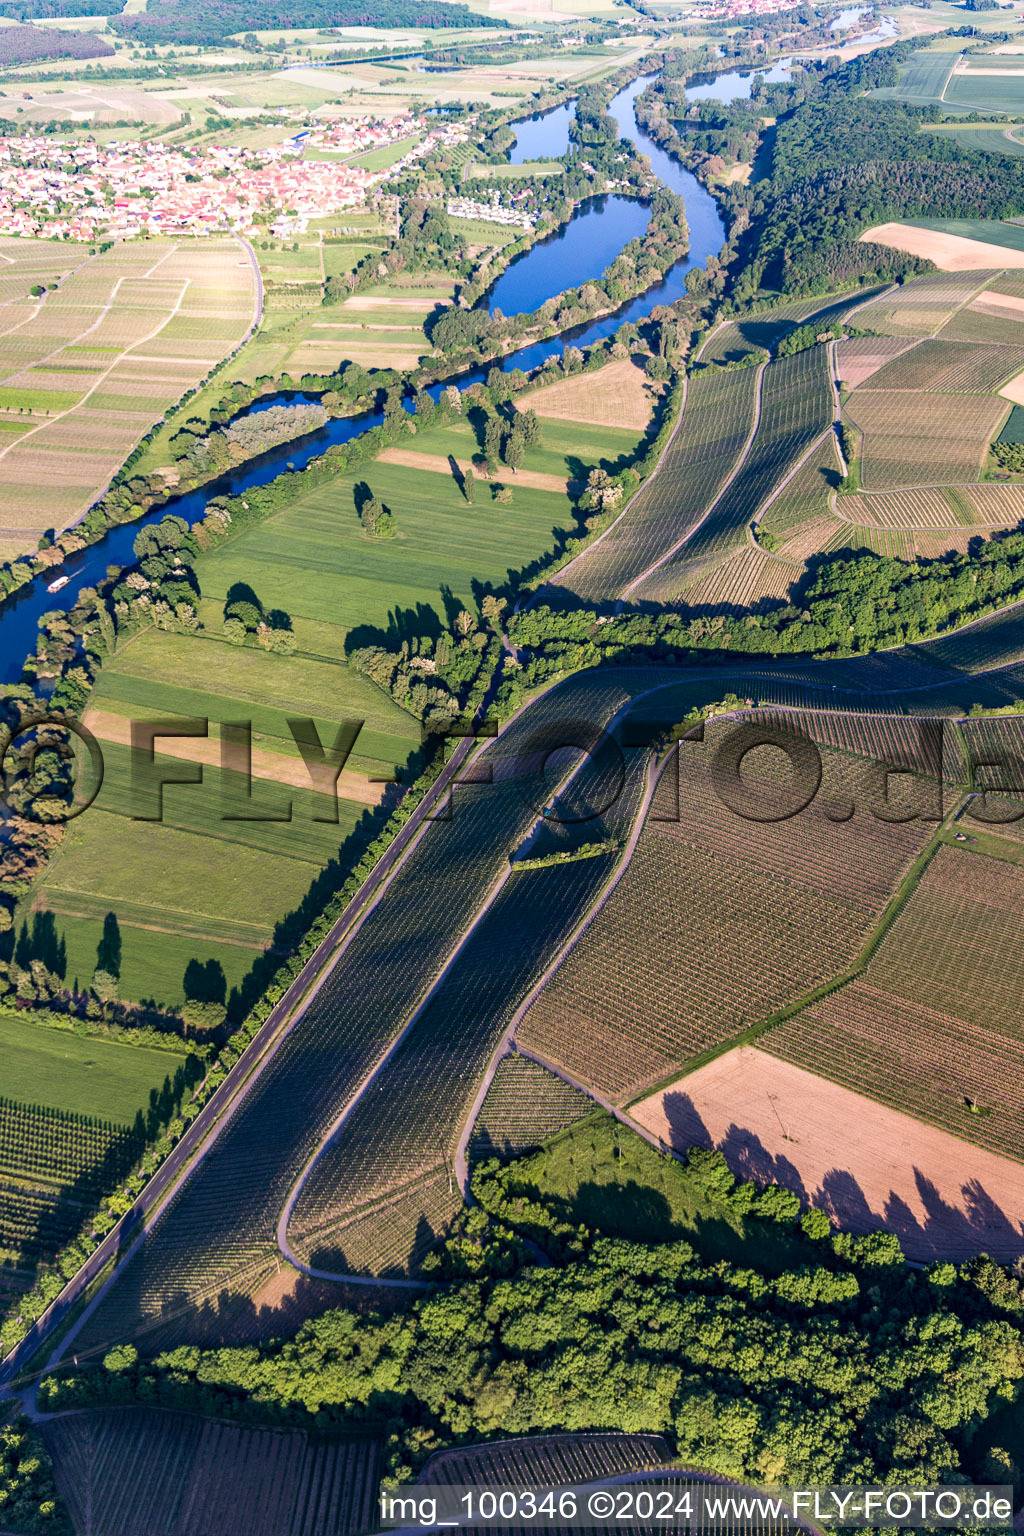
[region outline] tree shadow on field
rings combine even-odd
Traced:
[[[734,1123],[717,1142],[711,1136],[693,1100],[684,1092],[671,1092],[663,1100],[672,1147],[678,1152],[697,1146],[721,1150],[734,1177],[763,1186],[773,1182],[797,1195],[803,1206],[822,1210],[836,1228],[860,1236],[883,1230],[896,1236],[907,1258],[921,1263],[940,1259],[958,1263],[984,1252],[1004,1263],[1024,1256],[1024,1182],[1021,1178],[1019,1208],[1013,1213],[1006,1211],[978,1178],[961,1181],[954,1173],[945,1194],[921,1169],[910,1165],[923,1214],[914,1210],[903,1196],[890,1189],[877,1211],[852,1170],[837,1166],[826,1170],[818,1188],[810,1188],[799,1166],[799,1138],[794,1139],[793,1157],[772,1151],[753,1130]]]

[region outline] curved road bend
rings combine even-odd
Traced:
[[[399,1034],[354,1090],[293,1183],[276,1225],[276,1242],[281,1253],[292,1266],[310,1278],[356,1284],[425,1289],[427,1283],[363,1277],[313,1268],[297,1257],[289,1243],[288,1230],[293,1213],[312,1172],[339,1135],[353,1110],[393,1059],[440,988],[515,871],[507,864],[491,883],[459,939],[412,1010]],[[649,780],[634,818],[628,845],[582,921],[515,1016],[502,1040],[507,1040],[530,1003],[572,943],[606,899],[627,864],[638,839],[656,784],[653,761],[648,768]],[[675,683],[662,681],[642,692],[631,696],[603,726],[608,735],[640,700]],[[588,758],[569,767],[550,798],[562,794],[585,769]],[[536,817],[523,842],[527,842],[543,824],[543,815]],[[479,1101],[486,1091],[499,1057],[493,1056]],[[469,1182],[458,1174],[456,1153],[456,1176],[464,1194]],[[473,1108],[469,1124],[470,1131],[477,1111]],[[530,706],[527,701],[513,719]]]
[[[428,824],[428,819],[478,743],[471,737],[459,742],[448,764],[337,921],[275,1008],[221,1086],[138,1196],[130,1211],[121,1219],[19,1344],[0,1363],[0,1397],[16,1375],[66,1320],[109,1263],[116,1261],[114,1270],[75,1326],[78,1330],[161,1215],[164,1207],[195,1167],[204,1160],[257,1077],[295,1025],[329,974],[330,963],[342,953],[361,923],[379,901],[403,856]]]

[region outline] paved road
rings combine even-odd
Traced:
[[[375,904],[407,849],[425,826],[432,811],[442,799],[473,748],[472,737],[459,742],[448,764],[307,964],[284,995],[223,1084],[143,1190],[129,1212],[121,1219],[18,1346],[0,1364],[0,1397],[12,1379],[62,1325],[106,1267],[116,1259],[116,1268],[99,1294],[103,1294],[159,1218],[166,1203],[186,1177],[204,1160],[257,1077],[301,1016],[299,1004],[310,999],[326,978],[332,961]]]

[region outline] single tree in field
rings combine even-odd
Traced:
[[[96,971],[107,973],[115,979],[120,977],[122,960],[122,942],[117,915],[112,911],[105,916],[102,936],[97,949]]]
[[[515,475],[522,466],[525,450],[523,439],[518,433],[514,432],[509,437],[505,445],[504,456],[505,462]]]
[[[383,504],[376,495],[371,495],[363,504],[360,510],[360,518],[363,529],[370,537],[377,537],[379,522],[384,514]]]
[[[501,633],[502,625],[502,615],[507,605],[507,599],[495,597],[492,593],[484,597],[482,604],[482,614],[484,619],[497,633]]]

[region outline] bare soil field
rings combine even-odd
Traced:
[[[866,231],[859,237],[861,241],[877,243],[931,260],[942,271],[960,271],[989,270],[997,267],[1024,268],[1024,252],[933,230],[919,229],[896,222],[889,222]]]
[[[645,430],[650,421],[654,403],[651,390],[642,369],[627,357],[610,364],[594,374],[581,374],[527,394],[523,399],[540,417],[571,420],[592,424]]]
[[[635,1120],[679,1151],[694,1145],[720,1148],[738,1178],[777,1183],[797,1193],[805,1203],[823,1210],[843,1229],[863,1233],[882,1228],[897,1233],[909,1258],[963,1260],[981,1251],[1007,1262],[1024,1254],[1024,1168],[749,1046],[730,1052],[634,1107]]]

